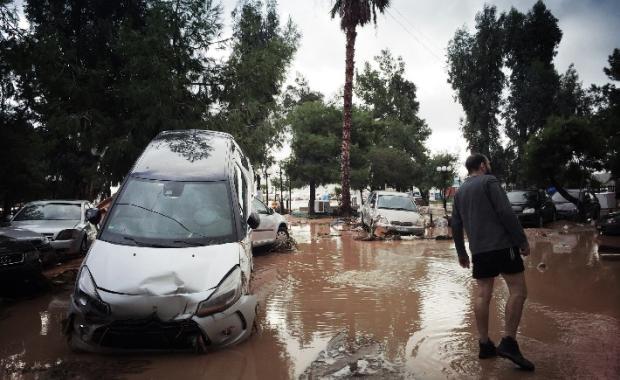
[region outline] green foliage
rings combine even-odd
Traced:
[[[216,92],[223,110],[210,124],[211,129],[226,131],[234,135],[255,166],[266,165],[269,161],[269,147],[280,145],[280,136],[284,127],[273,116],[278,110],[276,98],[279,94],[288,67],[296,50],[300,36],[291,20],[281,28],[275,1],[267,1],[264,7],[262,1],[244,1],[233,13],[234,25],[232,52],[223,69],[222,86]]]
[[[561,184],[571,187],[581,188],[586,186],[592,172],[602,168],[602,154],[601,147],[604,143],[603,137],[587,118],[574,116],[567,118],[551,117],[540,133],[530,139],[526,146],[524,164],[525,173],[531,182],[541,187],[552,185],[557,186]]]
[[[557,53],[557,48],[563,35],[558,25],[558,21],[546,7],[542,1],[538,1],[526,15],[513,8],[503,18],[506,47],[506,66],[511,69],[510,82],[510,93],[504,115],[506,119],[506,134],[516,149],[518,158],[522,157],[525,145],[530,137],[542,129],[554,108],[554,98],[558,90],[559,84],[558,76],[553,63],[553,59]]]
[[[394,188],[399,191],[405,191],[410,188],[416,179],[420,178],[420,173],[419,169],[408,155],[400,149],[391,147],[379,146],[375,146],[367,153],[370,161],[370,186],[372,190],[382,189],[386,186]]]
[[[330,12],[332,18],[339,16],[341,21],[341,29],[345,30],[350,27],[363,26],[372,21],[375,25],[377,12],[382,13],[390,4],[390,0],[336,0]]]
[[[425,122],[418,116],[419,108],[415,84],[405,78],[405,65],[401,57],[394,58],[388,50],[383,50],[375,59],[376,68],[366,61],[363,71],[357,74],[357,82],[356,93],[363,103],[364,108],[354,109],[353,120],[351,165],[352,169],[352,188],[362,189],[368,185],[375,189],[382,188],[385,184],[400,189],[406,189],[420,182],[422,167],[429,157],[425,143],[431,132]],[[382,169],[389,166],[391,160],[394,168],[387,173]],[[364,175],[371,176],[364,182]]]
[[[340,123],[342,119],[342,113],[333,106],[325,104],[319,101],[301,103],[288,114],[287,120],[290,126],[292,137],[291,146],[292,154],[286,166],[286,172],[294,183],[310,184],[310,200],[309,205],[314,205],[315,189],[317,185],[335,182],[338,177],[340,141]],[[310,214],[314,209],[310,208]]]
[[[319,101],[302,103],[290,113],[287,118],[292,132],[292,140],[291,145],[292,157],[287,171],[293,180],[300,180],[307,184],[311,183],[318,185],[330,183],[338,179],[338,154],[340,146],[340,130],[341,112],[333,106],[326,105]]]
[[[441,190],[442,191],[452,186],[455,176],[456,178],[457,163],[458,157],[454,154],[444,152],[433,155],[426,164],[423,171],[424,175],[423,178],[418,187],[424,195],[433,187]],[[442,167],[445,166],[450,169],[446,172],[441,172],[437,171],[437,167]]]
[[[122,179],[147,143],[160,131],[174,129],[208,128],[230,132],[240,143],[258,168],[270,161],[269,149],[279,144],[284,127],[277,116],[280,111],[275,101],[300,37],[291,21],[281,28],[275,1],[243,1],[234,13],[233,37],[222,39],[221,6],[214,0],[145,1],[99,0],[42,2],[31,0],[24,2],[24,15],[29,25],[28,29],[20,29],[9,1],[0,0],[0,67],[2,135],[7,143],[19,132],[38,154],[30,155],[42,164],[31,167],[42,173],[30,173],[39,185],[37,192],[49,197],[94,198]],[[7,156],[0,171],[9,175],[12,157],[31,157],[19,150],[23,145],[13,144],[3,153]],[[231,45],[230,57],[221,61],[214,60],[212,50],[227,42]],[[21,193],[28,193],[27,184],[21,183]],[[7,190],[1,190],[0,197],[9,197]]]
[[[593,86],[592,91],[595,99],[596,111],[593,116],[593,124],[599,127],[601,135],[604,136],[604,144],[601,148],[604,153],[604,162],[605,168],[611,172],[614,178],[620,178],[620,89],[613,82],[600,87]],[[616,48],[609,57],[609,67],[604,68],[604,72],[608,75],[609,79],[616,82],[620,80],[620,49]]]
[[[502,70],[504,55],[504,45],[501,21],[496,15],[496,10],[494,6],[485,5],[482,11],[476,15],[476,31],[473,35],[464,28],[458,29],[448,46],[448,81],[456,92],[456,97],[462,106],[466,116],[461,127],[470,151],[486,154],[493,161],[503,154],[499,138],[499,122],[497,117],[500,112],[502,91],[505,84],[505,76]]]

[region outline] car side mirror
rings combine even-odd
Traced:
[[[274,214],[274,209],[270,208],[268,210],[268,214],[270,215]]]
[[[91,208],[86,210],[85,215],[86,220],[92,224],[97,225],[101,221],[102,215],[101,210],[100,210],[96,208]]]
[[[255,229],[260,225],[260,216],[255,212],[251,212],[248,218],[247,222],[250,228]]]

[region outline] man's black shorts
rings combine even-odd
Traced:
[[[518,248],[508,248],[506,249],[477,253],[472,255],[473,269],[473,277],[476,279],[495,277],[501,273],[510,274],[519,273],[524,271],[524,265]]]

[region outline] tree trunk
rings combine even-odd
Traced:
[[[308,208],[308,213],[309,215],[313,215],[315,214],[314,209],[315,197],[316,193],[315,184],[314,182],[310,182],[309,187],[310,185],[310,194]]]
[[[348,26],[346,29],[346,49],[345,72],[344,100],[343,109],[343,131],[342,144],[341,167],[342,208],[342,216],[351,216],[350,177],[350,144],[352,121],[352,100],[353,84],[354,62],[354,57],[356,33],[355,26]]]

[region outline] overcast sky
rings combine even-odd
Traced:
[[[355,55],[356,67],[361,67],[364,61],[369,61],[383,49],[388,48],[396,56],[402,56],[406,65],[406,76],[417,85],[420,105],[420,116],[425,119],[432,131],[428,144],[432,152],[445,151],[466,155],[466,147],[459,128],[459,119],[464,116],[461,106],[453,100],[454,93],[447,81],[445,58],[446,46],[457,28],[464,25],[473,30],[475,14],[481,10],[485,2],[481,0],[452,0],[430,1],[393,0],[386,14],[379,16],[376,28],[371,25],[358,30]],[[551,0],[544,2],[559,21],[563,35],[555,61],[557,71],[563,73],[573,62],[586,88],[592,83],[600,84],[606,83],[607,79],[602,71],[613,49],[620,46],[620,0],[597,1],[565,0]],[[302,35],[300,45],[289,73],[290,82],[298,72],[308,79],[310,86],[331,98],[342,88],[344,81],[345,40],[337,19],[332,20],[328,15],[333,0],[280,0],[278,6],[282,21],[289,17],[296,23]],[[508,11],[512,5],[524,13],[531,8],[536,0],[486,1],[497,6],[498,12]],[[239,1],[233,0],[223,0],[226,25],[230,26],[230,12]]]

